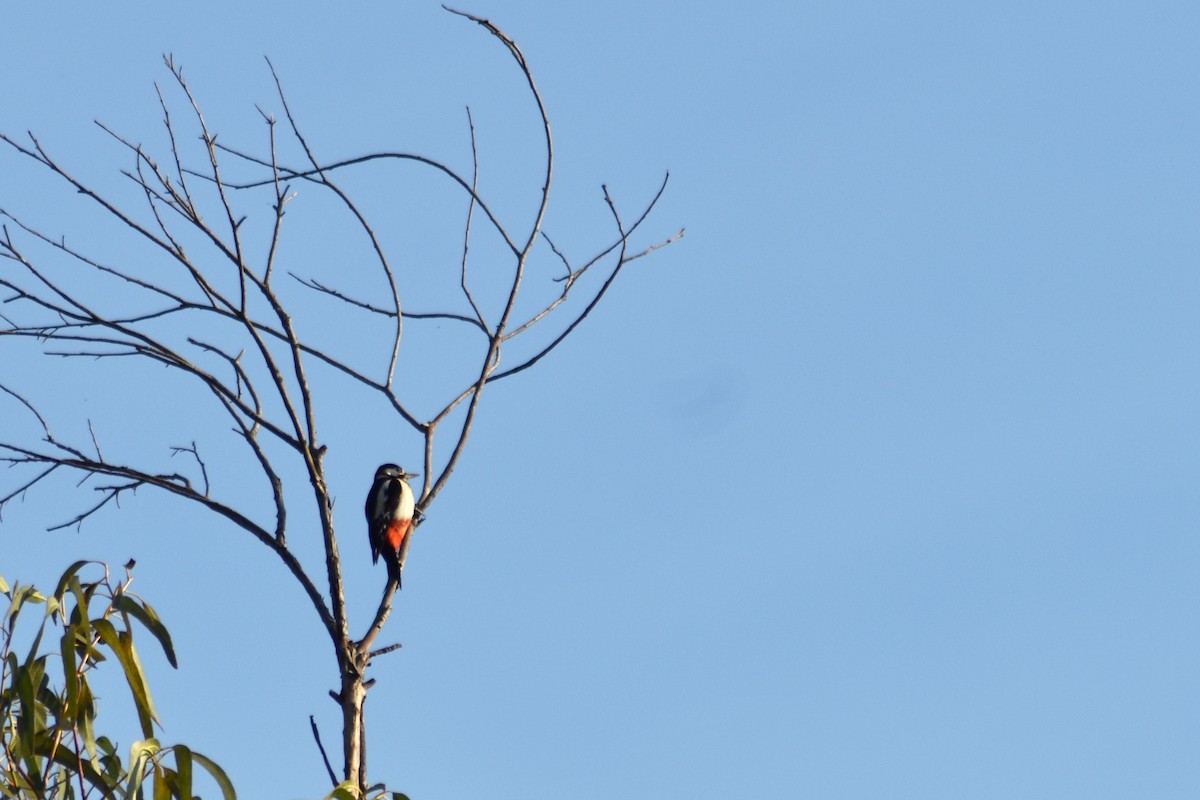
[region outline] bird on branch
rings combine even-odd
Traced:
[[[383,464],[377,470],[365,506],[373,563],[377,563],[381,554],[385,559],[390,577],[394,576],[399,584],[401,569],[400,553],[405,538],[410,531],[415,509],[414,493],[406,480],[418,475],[406,472],[396,464]]]

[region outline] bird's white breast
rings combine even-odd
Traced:
[[[400,497],[396,512],[397,519],[411,519],[414,513],[415,507],[414,496],[410,486],[406,481],[400,480]]]

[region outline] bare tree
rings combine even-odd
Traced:
[[[487,386],[527,370],[560,345],[593,311],[626,265],[678,239],[684,231],[637,249],[631,242],[665,190],[667,178],[637,214],[624,218],[605,186],[602,194],[613,224],[610,242],[588,259],[574,262],[542,230],[551,194],[554,154],[547,112],[525,57],[513,40],[486,19],[447,9],[480,25],[511,54],[536,106],[544,145],[544,172],[529,224],[513,228],[480,191],[475,131],[468,108],[472,170],[466,175],[438,160],[409,152],[382,152],[334,161],[320,159],[302,132],[272,66],[281,112],[279,118],[260,110],[268,139],[264,155],[227,145],[210,129],[180,66],[165,57],[174,88],[188,110],[184,123],[175,120],[166,93],[158,91],[168,145],[165,159],[98,122],[102,129],[129,150],[135,166],[123,172],[142,199],[131,205],[75,176],[34,137],[0,139],[94,203],[114,226],[131,234],[157,254],[150,269],[135,260],[114,264],[4,209],[0,253],[9,264],[0,273],[6,307],[0,332],[10,342],[33,341],[44,355],[105,360],[130,359],[167,368],[156,375],[180,376],[207,395],[212,413],[232,424],[243,455],[241,481],[259,474],[272,511],[266,520],[214,492],[202,444],[176,442],[171,454],[187,456],[191,467],[170,472],[109,457],[90,427],[85,437],[58,436],[40,405],[8,376],[0,389],[14,409],[28,415],[24,433],[0,441],[0,457],[18,477],[0,493],[0,507],[58,473],[74,473],[98,498],[55,527],[76,526],[137,488],[152,487],[227,519],[275,553],[303,590],[331,640],[340,677],[333,695],[343,711],[343,781],[363,793],[368,785],[363,711],[372,659],[394,648],[376,645],[393,606],[399,575],[388,578],[371,620],[353,627],[347,614],[342,568],[313,374],[383,400],[397,427],[407,426],[424,440],[423,467],[417,509],[423,515],[443,490],[463,455]],[[358,166],[412,161],[460,190],[466,215],[455,269],[461,291],[457,309],[414,313],[387,246],[343,179]],[[339,285],[339,273],[298,276],[280,267],[286,210],[300,185],[316,186],[340,204],[372,256],[371,268],[386,288],[382,304]],[[461,327],[475,338],[468,377],[426,416],[408,397],[417,382],[398,369],[408,321]],[[283,286],[304,287],[351,318],[388,321],[389,335],[365,342],[374,366],[362,367],[361,353],[338,353],[300,338]],[[290,511],[284,477],[299,464],[316,519],[304,518],[304,529],[321,531],[324,571],[305,568],[289,542]],[[491,305],[478,295],[472,243],[485,232],[508,260],[507,275]],[[534,260],[552,260],[561,271],[554,290],[529,308],[518,302]],[[269,224],[249,225],[245,207],[270,208]],[[501,366],[501,356],[519,337],[524,348],[513,364]],[[305,161],[288,165],[279,155],[285,140]],[[188,146],[184,126],[197,129],[196,150]],[[71,264],[66,278],[48,262]],[[114,285],[123,308],[109,309]],[[230,175],[258,170],[258,177],[234,180]]]

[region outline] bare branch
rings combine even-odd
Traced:
[[[0,520],[2,520],[2,514],[4,505],[9,501],[17,496],[22,495],[31,487],[46,477],[57,468],[58,465],[51,465],[32,479],[27,481],[11,492],[3,497],[0,497]]]
[[[462,290],[474,312],[480,328],[486,333],[488,328],[484,315],[473,297],[468,284],[467,273],[469,251],[471,235],[471,229],[478,191],[478,179],[479,173],[478,152],[474,125],[469,106],[466,111],[470,136],[472,159],[472,181],[467,215],[464,227],[460,280]]]
[[[171,448],[172,455],[177,455],[181,453],[188,453],[192,455],[200,469],[204,485],[203,495],[206,497],[210,495],[210,486],[206,464],[199,455],[196,443],[194,440],[189,447],[175,446]]]
[[[330,763],[328,756],[321,740],[319,730],[315,721],[315,717],[310,714],[310,723],[313,736],[320,753],[332,786],[336,786],[339,782]]]
[[[424,511],[446,484],[458,463],[469,437],[484,387],[499,364],[505,330],[514,311],[529,256],[540,235],[541,227],[548,207],[554,162],[553,138],[545,106],[523,53],[513,40],[487,20],[443,6],[446,10],[480,24],[495,38],[504,44],[520,68],[537,107],[544,135],[545,165],[539,203],[525,244],[518,253],[508,297],[494,330],[477,379],[469,394],[469,400],[465,417],[445,465],[435,481],[430,483],[428,477],[423,488],[419,508]],[[454,400],[430,423],[431,429],[437,426],[460,401]]]
[[[367,655],[368,659],[373,659],[379,656],[394,652],[402,647],[402,643],[396,643],[371,651]]]
[[[298,282],[305,287],[334,298],[352,306],[389,318],[395,318],[395,312],[349,296],[338,290],[328,286],[317,280],[301,278],[293,273],[288,273]],[[458,314],[445,312],[433,313],[417,313],[405,311],[402,315],[405,319],[423,320],[428,319],[436,319],[463,322],[481,330],[485,335],[490,331],[478,320]]]
[[[270,242],[263,279],[263,284],[269,284],[281,238],[284,207],[294,195],[289,194],[289,188],[281,183],[280,179],[276,147],[275,127],[276,122],[273,116],[268,115],[259,108],[259,112],[267,124],[269,133],[270,157],[272,168],[273,185],[276,201],[273,209],[275,213],[275,220]]]
[[[294,135],[304,150],[318,177],[319,183],[333,192],[342,202],[356,220],[359,226],[370,242],[390,290],[396,317],[396,328],[387,369],[385,385],[391,387],[399,354],[400,341],[403,335],[403,317],[401,300],[394,273],[386,254],[374,230],[358,207],[342,189],[332,182],[320,166],[307,142],[301,133],[288,104],[282,85],[274,68],[268,61],[272,76],[275,81],[278,95]]]
[[[93,506],[67,521],[47,528],[48,532],[72,527],[81,529],[83,521],[110,503],[116,501],[119,506],[120,493],[127,490],[134,491],[142,484],[136,481],[120,486],[110,486],[96,487],[105,494],[103,498]]]
[[[424,165],[444,174],[473,197],[476,204],[492,224],[493,229],[503,238],[508,248],[515,256],[522,251],[510,238],[505,227],[483,199],[472,191],[471,184],[450,167],[434,159],[415,154],[402,152],[380,152],[333,162],[310,169],[294,169],[280,166],[281,171],[289,178],[306,180],[318,184],[323,183],[322,178],[347,167],[370,163],[379,160],[391,160],[410,161]],[[224,145],[218,145],[220,150],[260,166],[270,166],[269,162],[240,150]],[[267,179],[247,182],[227,182],[226,187],[237,190],[247,190],[269,185],[272,181]],[[194,176],[206,179],[203,174],[191,172]]]
[[[106,199],[102,197],[94,190],[80,182],[54,161],[43,149],[40,143],[32,133],[27,133],[32,143],[32,148],[23,146],[4,133],[0,133],[0,139],[22,154],[36,161],[46,167],[66,181],[80,193],[95,201],[115,218],[147,240],[175,258],[179,257],[170,241],[163,240]]]
[[[229,520],[272,549],[281,559],[301,584],[326,628],[333,634],[333,620],[319,593],[295,557],[263,528],[234,508],[196,491],[185,477],[176,473],[166,474],[149,473],[133,467],[96,460],[79,454],[69,457],[59,456],[0,441],[0,463],[19,464],[40,464],[50,467],[35,479],[26,483],[20,491],[26,491],[49,476],[56,468],[63,467],[79,471],[84,479],[101,475],[122,479],[124,483],[96,487],[104,496],[98,503],[66,522],[52,526],[49,530],[76,526],[127,491],[132,491],[142,486],[152,486],[196,503]]]
[[[627,239],[645,219],[661,197],[669,179],[669,173],[664,179],[657,192],[643,213],[627,232],[624,228],[614,203],[609,195],[607,187],[603,187],[604,196],[612,214],[620,235],[619,241],[600,256],[617,249],[619,254],[616,265],[613,270],[592,299],[581,312],[556,338],[534,355],[516,366],[492,375],[490,380],[495,381],[517,374],[534,365],[566,339],[587,317],[598,304],[616,279],[622,268],[628,263],[676,241],[684,235],[684,230],[632,256],[626,256]],[[583,268],[595,263],[595,259]]]
[[[379,634],[391,613],[394,598],[399,585],[395,577],[390,577],[386,584],[385,589],[374,618],[363,638],[356,645],[356,651],[365,668],[365,654],[369,653],[371,646]],[[412,531],[405,538],[407,542],[412,536]]]
[[[0,390],[13,397],[19,402],[35,417],[42,428],[44,433],[44,439],[47,441],[53,441],[53,437],[45,419],[32,404],[27,399],[17,392],[0,383]]]
[[[175,164],[175,176],[179,186],[179,191],[178,195],[182,197],[182,205],[193,212],[195,217],[196,204],[192,198],[180,157],[180,152],[169,108],[157,82],[153,85],[163,114],[163,122],[170,141],[170,150]],[[171,56],[164,54],[163,60],[170,70],[173,62]]]
[[[96,455],[96,460],[100,462],[104,461],[100,446],[96,436],[92,420],[89,419],[87,423],[90,437],[91,438]]]

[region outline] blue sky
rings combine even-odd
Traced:
[[[467,455],[413,546],[402,597],[385,637],[405,647],[377,663],[368,711],[371,773],[417,800],[445,798],[882,797],[944,798],[1189,797],[1199,792],[1200,546],[1197,222],[1200,216],[1200,14],[1189,3],[763,3],[737,11],[724,4],[483,2],[465,8],[495,21],[524,47],[550,112],[559,162],[548,230],[581,257],[610,235],[601,183],[629,210],[648,199],[668,168],[672,183],[641,244],[688,227],[683,241],[630,266],[601,309],[549,360],[491,393]],[[272,57],[307,136],[327,159],[400,148],[470,165],[463,106],[473,108],[485,187],[517,219],[536,190],[536,119],[505,54],[481,29],[426,2],[312,5],[215,2],[202,7],[19,3],[7,9],[0,130],[34,130],[59,158],[116,190],[129,159],[90,124],[96,118],[147,144],[161,139],[153,81],[168,82],[159,55],[172,51],[225,141],[257,147],[264,139],[254,103],[279,111],[262,55]],[[41,533],[83,498],[66,482],[5,508],[0,574],[48,583],[75,558],[138,559],[137,585],[177,635],[180,671],[149,655],[166,740],[185,741],[227,766],[244,797],[318,797],[324,782],[306,719],[316,713],[328,742],[337,739],[332,653],[287,573],[247,536],[147,492],[75,532]],[[417,444],[344,387],[330,389],[324,409],[354,616],[362,626],[382,583],[359,529],[362,497],[379,461],[418,462]],[[5,373],[41,385],[61,425],[133,409],[137,425],[108,420],[102,434],[161,459],[163,443],[141,433],[208,434],[193,398],[156,389],[147,370],[104,383],[93,365],[68,383],[25,352],[5,352]],[[416,287],[438,255],[417,234],[462,210],[416,172],[379,167],[351,180],[412,259]],[[126,254],[77,200],[9,154],[0,155],[0,204],[116,256]],[[293,267],[305,275],[354,258],[327,236],[311,192],[300,198]],[[313,333],[352,346],[320,301],[296,295]],[[425,386],[445,377],[435,349],[413,367]],[[120,688],[106,708],[120,721]],[[7,408],[0,432],[21,423]]]

